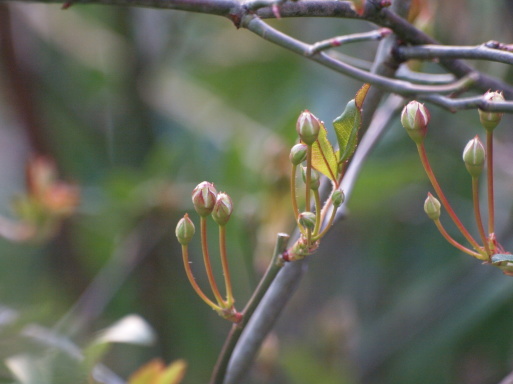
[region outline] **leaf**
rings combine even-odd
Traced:
[[[355,96],[355,100],[357,108],[361,111],[363,104],[364,101],[369,90],[371,85],[367,83],[366,83],[358,90]]]
[[[356,148],[358,141],[358,133],[361,123],[361,112],[363,103],[370,85],[366,83],[356,94],[354,99],[349,101],[343,113],[332,122],[337,136],[339,147],[339,163],[344,163],[352,156]]]
[[[338,161],[338,157],[327,137],[327,132],[323,124],[322,125],[317,139],[312,146],[312,167],[330,179],[335,182],[337,178]]]
[[[179,384],[184,377],[187,366],[186,361],[181,359],[173,362],[166,367],[165,367],[161,359],[154,359],[137,370],[129,379],[128,384]]]
[[[173,362],[166,368],[164,372],[162,372],[157,381],[156,384],[177,384],[181,382],[184,376],[187,367],[187,363],[182,359]]]
[[[149,362],[141,367],[134,373],[129,378],[128,384],[155,384],[160,376],[164,369],[164,363],[159,359],[154,359]]]

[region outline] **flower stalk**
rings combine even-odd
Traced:
[[[192,197],[193,205],[200,218],[200,232],[203,261],[209,283],[215,302],[204,293],[197,283],[193,275],[189,260],[188,244],[191,240],[195,231],[194,226],[187,213],[179,222],[176,229],[176,236],[182,247],[182,256],[187,276],[193,288],[200,298],[223,318],[238,324],[242,319],[242,315],[236,311],[234,304],[235,300],[233,294],[226,247],[226,225],[230,218],[233,208],[232,201],[226,193],[218,193],[211,182],[202,182],[193,190]],[[226,298],[223,299],[214,275],[209,252],[207,232],[207,218],[210,214],[219,227],[219,251],[225,286]]]
[[[488,230],[489,234],[495,234],[495,218],[494,195],[494,188],[493,153],[493,130],[487,130],[486,134],[487,158],[487,176],[488,218]]]
[[[481,248],[477,242],[468,231],[457,216],[442,190],[430,165],[425,148],[424,143],[419,143],[421,144],[417,144],[417,148],[422,164],[429,179],[435,191],[443,206],[454,223],[458,229],[465,238],[472,246],[476,251],[480,252]]]

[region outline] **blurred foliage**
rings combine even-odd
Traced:
[[[25,192],[24,168],[33,154],[54,158],[62,178],[80,187],[81,203],[75,216],[65,219],[58,234],[46,244],[11,243],[0,239],[0,360],[25,352],[50,359],[57,351],[23,332],[33,322],[62,333],[80,347],[86,346],[97,331],[134,312],[150,323],[157,336],[153,347],[115,346],[102,361],[124,379],[155,357],[168,362],[184,358],[188,367],[184,383],[206,383],[229,326],[196,297],[184,274],[173,226],[192,206],[189,193],[198,182],[208,180],[233,197],[236,215],[228,226],[228,243],[234,290],[239,308],[246,302],[269,258],[276,233],[294,229],[288,193],[288,149],[294,142],[296,117],[306,107],[327,123],[339,115],[361,84],[286,52],[217,17],[161,10],[75,5],[63,12],[58,5],[0,4],[0,214],[13,219],[12,196]],[[264,349],[247,383],[440,383],[494,384],[513,369],[513,281],[497,269],[482,265],[452,248],[440,236],[421,208],[429,186],[413,145],[396,119],[365,165],[348,205],[349,216],[335,227],[309,262],[309,271],[277,325],[272,346]],[[466,141],[481,132],[476,110],[451,114],[430,106],[432,117],[426,145],[437,176],[464,223],[472,223],[470,182],[460,157]],[[476,44],[492,39],[507,42],[513,39],[510,23],[513,12],[510,2],[448,1],[430,1],[432,34],[446,44]],[[497,235],[506,248],[512,250],[512,117],[506,115],[496,132]],[[368,24],[349,20],[273,20],[272,24],[308,42],[369,29]],[[501,63],[474,62],[480,70],[511,81],[512,71]],[[341,51],[371,61],[377,44],[344,47]],[[200,284],[207,281],[198,258],[200,252],[191,243],[191,258]],[[5,364],[0,367],[0,382],[13,382]]]

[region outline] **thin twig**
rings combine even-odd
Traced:
[[[450,111],[454,112],[458,110],[472,109],[476,109],[478,108],[486,111],[501,112],[506,112],[513,113],[513,101],[495,102],[490,102],[482,96],[478,96],[465,98],[455,99],[446,96],[433,94],[429,95],[425,95],[419,95],[417,99],[429,102],[442,107]]]
[[[416,95],[438,93],[450,93],[467,88],[475,82],[478,78],[477,73],[470,73],[468,76],[450,84],[442,85],[418,85],[404,81],[385,77],[373,74],[359,69],[337,60],[323,52],[319,52],[313,56],[309,54],[312,49],[310,45],[289,36],[273,28],[257,17],[253,15],[247,15],[242,19],[241,26],[255,33],[264,39],[274,43],[295,53],[299,54],[338,72],[365,83],[369,83],[388,92],[411,96]]]
[[[413,71],[409,69],[407,65],[403,64],[399,68],[396,73],[396,77],[404,80],[414,82],[418,84],[447,84],[455,81],[455,76],[451,74],[437,74],[418,72]]]
[[[382,28],[380,29],[362,33],[351,34],[347,35],[339,36],[328,39],[314,43],[311,47],[310,56],[321,51],[340,46],[344,44],[355,43],[367,41],[378,41],[387,36],[391,34],[391,30],[387,28]]]
[[[415,45],[438,44],[436,40],[416,28],[403,18],[392,11],[381,6],[379,2],[374,3],[367,8],[364,15],[358,15],[352,7],[352,2],[344,1],[311,0],[295,1],[284,1],[257,0],[246,2],[240,2],[236,0],[77,0],[73,0],[68,3],[87,4],[96,4],[162,8],[201,13],[226,17],[237,27],[241,27],[242,20],[249,16],[261,18],[317,17],[349,18],[370,21],[382,27],[389,28],[404,42]],[[479,73],[476,80],[475,87],[484,92],[490,89],[501,89],[505,92],[506,98],[513,98],[513,87],[485,74]],[[441,56],[439,63],[459,78],[477,72],[473,68],[462,61]],[[345,68],[338,71],[362,81],[368,82]],[[38,0],[44,3],[63,3],[63,0]],[[333,64],[323,59],[317,61],[333,69]],[[15,1],[21,2],[33,0],[0,0],[0,2]],[[414,94],[414,91],[405,90]]]
[[[483,60],[499,62],[509,64],[513,64],[513,52],[491,48],[485,44],[474,46],[455,46],[433,45],[405,46],[401,46],[396,49],[394,53],[402,60],[414,59],[431,60],[442,57],[446,59],[464,59]]]

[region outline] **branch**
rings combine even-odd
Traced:
[[[277,275],[283,266],[282,254],[286,251],[289,238],[286,234],[280,233],[277,238],[274,253],[268,268],[242,313],[243,313],[243,320],[238,324],[233,325],[227,338],[220,354],[211,378],[210,384],[222,384],[226,374],[226,370],[238,341],[259,305],[262,299]]]
[[[499,384],[513,384],[513,372],[512,372],[506,376],[503,380],[501,380]]]
[[[280,46],[345,75],[361,81],[365,83],[369,83],[385,91],[410,96],[435,93],[449,93],[465,89],[481,77],[473,71],[469,75],[453,83],[441,85],[417,85],[412,83],[373,74],[339,61],[323,52],[311,53],[315,51],[312,45],[307,44],[293,38],[271,27],[259,18],[251,14],[244,17],[241,22],[241,26],[253,32],[263,38]]]
[[[367,19],[383,27],[389,28],[403,41],[414,45],[439,44],[438,41],[416,28],[405,20],[387,9],[383,9],[380,13],[372,15]],[[475,87],[481,91],[485,92],[491,89],[501,89],[505,92],[506,98],[513,99],[513,87],[497,79],[479,72],[479,77],[476,82]],[[463,76],[476,71],[472,67],[460,60],[444,58],[440,60],[440,64],[450,72],[459,77]]]
[[[489,102],[482,96],[473,97],[457,99],[452,99],[452,98],[440,95],[423,95],[419,96],[419,100],[427,101],[440,106],[452,112],[459,110],[472,109],[478,108],[486,111],[503,112],[513,113],[513,101],[497,102]]]
[[[306,259],[286,263],[266,293],[262,301],[256,310],[248,324],[233,353],[228,368],[225,384],[237,384],[243,382],[242,378],[246,375],[258,351],[263,340],[269,333],[273,327],[283,309],[291,298],[297,287],[306,268]],[[291,245],[297,238],[297,236],[291,238]]]
[[[311,45],[311,50],[308,55],[313,55],[323,50],[324,50],[340,46],[344,44],[360,42],[365,41],[371,41],[373,40],[378,41],[387,36],[392,32],[387,28],[383,28],[378,30],[374,30],[369,32],[352,34],[348,35],[340,36],[321,41]]]
[[[358,177],[365,163],[365,161],[384,134],[395,116],[399,113],[404,103],[404,99],[396,95],[389,95],[382,105],[377,109],[373,115],[372,120],[365,134],[361,140],[346,172],[342,181],[341,187],[346,197],[346,201],[342,207],[345,209],[338,209],[335,219],[335,222],[343,218],[346,213],[347,202],[349,199]]]
[[[454,46],[432,45],[408,46],[399,46],[393,53],[402,61],[410,59],[418,59],[429,60],[442,58],[447,59],[462,59],[485,60],[499,62],[507,64],[513,64],[513,52],[500,49],[494,49],[490,42],[485,44],[474,46]]]
[[[308,0],[301,1],[263,0],[247,1],[243,3],[236,0],[68,0],[64,5],[79,4],[97,4],[162,8],[216,15],[228,18],[238,28],[242,26],[241,21],[248,18],[252,19],[259,18],[318,17],[328,17],[345,18],[365,20],[390,29],[404,42],[415,45],[437,44],[437,41],[416,28],[404,19],[382,5],[387,3],[368,0],[366,10],[363,16],[358,15],[352,8],[352,3],[347,1]],[[458,77],[470,76],[475,77],[475,87],[483,92],[492,89],[499,89],[503,90],[507,99],[513,99],[513,87],[504,83],[497,79],[477,72],[470,66],[459,60],[445,58],[439,61],[445,68]],[[355,72],[343,64],[335,64],[321,55],[316,61],[351,77],[364,82],[362,73]],[[407,82],[398,85],[403,94],[415,94],[416,90],[410,89]],[[38,0],[42,3],[63,3],[63,0]],[[376,80],[373,84],[384,88],[388,86]],[[5,2],[12,0],[0,0],[0,3]],[[392,86],[389,91],[396,92]],[[30,0],[14,0],[15,1],[32,1]]]

